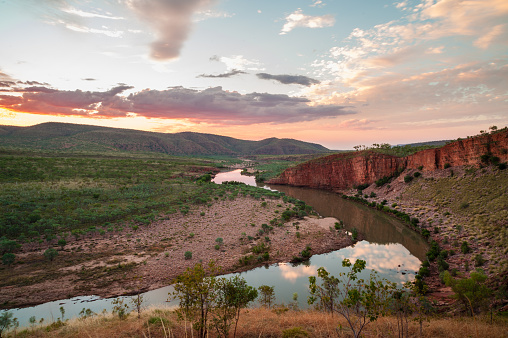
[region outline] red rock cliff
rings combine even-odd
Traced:
[[[422,165],[425,172],[443,168],[447,162],[450,166],[467,165],[479,165],[481,161],[480,156],[488,153],[499,158],[503,162],[508,161],[508,129],[494,134],[489,134],[457,141],[437,149],[430,149],[421,151],[403,158],[387,155],[371,151],[337,154],[309,161],[292,168],[289,168],[278,177],[266,182],[272,184],[280,184],[325,189],[345,189],[365,183],[370,184],[381,178],[392,175],[403,168],[415,169]]]

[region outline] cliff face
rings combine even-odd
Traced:
[[[332,155],[307,162],[286,170],[280,176],[269,181],[270,184],[280,184],[325,189],[345,189],[365,183],[370,184],[381,178],[392,175],[403,168],[415,169],[423,165],[423,171],[430,171],[444,168],[445,164],[452,166],[467,165],[479,165],[481,161],[480,155],[489,154],[499,157],[502,163],[508,161],[508,130],[492,134],[488,134],[451,143],[441,148],[424,150],[402,158],[369,151]]]

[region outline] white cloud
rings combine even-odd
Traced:
[[[98,18],[116,20],[123,20],[126,18],[100,14],[88,12],[73,8],[65,8],[61,11],[71,14],[86,18]]]
[[[297,9],[296,11],[290,14],[286,18],[286,22],[281,30],[280,34],[283,35],[288,33],[297,27],[316,28],[330,27],[335,24],[335,20],[332,15],[316,16],[311,16],[305,15],[301,9]]]
[[[247,70],[256,71],[260,71],[264,70],[263,65],[257,60],[251,60],[247,59],[242,55],[234,55],[230,57],[223,57],[215,56],[210,59],[216,61],[223,62],[226,66],[228,71],[237,70],[243,71]]]
[[[111,37],[117,38],[122,36],[123,35],[123,31],[119,31],[104,29],[97,29],[79,25],[75,24],[60,22],[61,23],[68,29],[74,31],[84,33],[102,34]]]
[[[208,10],[202,11],[195,14],[195,18],[194,21],[196,22],[203,21],[207,19],[218,18],[230,18],[234,16],[234,14],[222,11],[218,11],[212,10]]]
[[[322,7],[326,5],[322,0],[312,0],[312,5],[311,3],[310,7]]]

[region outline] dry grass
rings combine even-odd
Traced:
[[[33,328],[17,333],[16,337],[67,337],[71,338],[88,337],[111,337],[192,337],[188,323],[180,322],[176,320],[176,314],[168,308],[154,307],[143,311],[139,320],[133,312],[126,320],[121,320],[110,314],[98,315],[84,319],[75,319],[67,321],[64,326],[58,328],[44,327]],[[340,317],[313,311],[289,311],[279,314],[271,310],[263,308],[246,309],[241,315],[237,332],[237,337],[281,337],[284,330],[299,327],[307,332],[310,337],[332,337],[336,336],[347,337],[352,336],[345,321]],[[495,318],[492,325],[487,318],[456,317],[458,318],[434,318],[423,324],[423,337],[508,337],[506,318]],[[373,337],[391,337],[398,336],[397,323],[395,317],[383,317],[367,326],[363,335]],[[409,336],[414,337],[420,337],[419,324],[415,322],[409,322]],[[215,332],[210,331],[210,337],[216,337]]]

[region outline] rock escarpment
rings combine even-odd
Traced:
[[[508,130],[503,130],[492,134],[486,134],[453,142],[440,148],[423,150],[405,157],[399,157],[387,155],[370,150],[351,153],[335,154],[303,163],[293,168],[289,168],[278,177],[270,180],[268,184],[278,184],[335,190],[347,189],[362,184],[371,184],[380,178],[392,176],[405,168],[412,169],[423,167],[422,171],[430,171],[450,166],[471,165],[479,166],[482,162],[482,155],[488,155],[492,157],[498,157],[501,162],[508,162]]]

